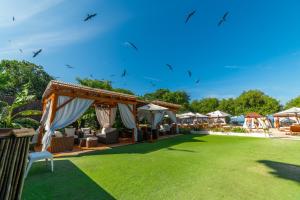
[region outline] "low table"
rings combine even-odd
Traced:
[[[79,141],[79,146],[82,147],[86,147],[86,139],[88,138],[80,138]]]
[[[96,137],[89,137],[87,138],[86,139],[86,145],[88,148],[91,147],[97,147],[98,143],[98,138]]]

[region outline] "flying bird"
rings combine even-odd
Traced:
[[[151,81],[150,83],[152,87],[155,87],[157,85]]]
[[[220,20],[218,24],[218,26],[221,26],[227,19],[227,15],[228,17],[229,12],[226,12]]]
[[[125,69],[122,74],[121,77],[125,77],[127,73],[126,69]]]
[[[90,74],[90,78],[94,78],[92,74]]]
[[[18,52],[23,53],[23,50],[21,49],[18,50],[20,51]]]
[[[12,20],[15,21],[15,17],[13,16]]]
[[[128,41],[126,42],[125,43],[125,44],[130,46],[131,47],[135,50],[138,51],[138,50],[137,46],[133,43],[129,41]]]
[[[193,73],[189,70],[187,71],[188,73],[188,75],[191,79],[192,74]]]
[[[39,51],[33,52],[33,58],[40,54],[42,51],[42,49],[37,50]]]
[[[93,18],[98,14],[96,13],[92,14],[87,14],[87,15],[84,20],[85,22]]]
[[[191,18],[196,12],[196,10],[195,10],[191,12],[187,15],[185,22],[186,25],[188,22]]]
[[[196,84],[197,84],[201,81],[200,80],[201,79],[196,80]]]
[[[173,69],[172,65],[168,64],[165,65],[169,68],[169,70],[173,71]]]
[[[68,64],[65,65],[65,66],[70,69],[73,69],[74,67]]]

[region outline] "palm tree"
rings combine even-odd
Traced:
[[[25,85],[22,91],[16,94],[16,96],[12,104],[10,106],[7,102],[3,101],[0,101],[1,106],[0,107],[0,127],[7,128],[19,128],[23,127],[21,122],[17,122],[21,119],[29,121],[32,121],[36,123],[37,121],[29,117],[32,116],[37,115],[41,115],[41,111],[37,110],[26,110],[18,111],[20,107],[26,105],[34,100],[35,100],[35,95],[29,95],[28,85]]]

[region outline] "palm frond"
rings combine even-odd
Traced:
[[[23,117],[32,116],[41,115],[42,113],[41,111],[37,110],[23,110],[25,111],[21,111],[12,116],[12,118],[19,117]]]

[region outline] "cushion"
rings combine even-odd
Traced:
[[[102,129],[101,133],[104,134],[112,132],[116,130],[116,128],[102,128]]]
[[[81,128],[81,131],[85,134],[89,134],[91,131],[91,129],[89,128]]]
[[[63,137],[63,134],[59,131],[55,131],[55,135],[54,133],[55,137]]]
[[[88,136],[87,141],[95,140],[98,140],[98,138],[96,137],[89,137]]]
[[[75,128],[65,128],[65,134],[68,136],[74,136],[75,134]]]

